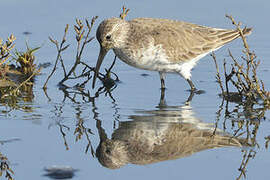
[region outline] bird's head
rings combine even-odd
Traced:
[[[96,152],[96,156],[101,164],[105,167],[112,169],[117,169],[121,167],[129,162],[127,152],[127,144],[122,141],[106,139],[106,140],[100,142],[99,146],[97,148]]]
[[[93,81],[92,88],[94,88],[96,79],[98,75],[100,67],[102,63],[105,56],[110,49],[120,48],[124,45],[126,36],[128,29],[128,22],[122,19],[118,18],[109,18],[111,19],[104,20],[99,26],[96,33],[96,37],[100,45],[100,50],[97,62],[95,69],[95,73]]]

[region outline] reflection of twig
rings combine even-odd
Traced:
[[[216,123],[216,127],[218,126],[218,122],[220,122],[221,115],[223,110],[224,115],[223,126],[224,132],[226,128],[226,124],[231,123],[231,128],[233,131],[233,137],[240,138],[242,138],[243,142],[243,145],[255,147],[259,148],[260,147],[256,139],[260,124],[260,120],[264,119],[264,113],[266,109],[261,108],[257,108],[257,109],[252,106],[247,105],[246,103],[236,104],[233,109],[229,111],[228,107],[229,107],[233,106],[231,104],[228,100],[223,97],[222,102],[217,112]],[[249,161],[251,157],[254,158],[256,152],[253,150],[248,151],[242,151],[245,152],[245,153],[239,169],[241,172],[238,178],[236,180],[241,179],[242,176],[246,177],[246,169]],[[226,101],[226,103],[223,102]],[[226,121],[229,120],[231,121]]]
[[[112,95],[111,92],[117,87],[114,83],[113,87],[109,87],[109,88],[105,86],[100,87],[96,93],[95,94],[96,98],[97,97],[101,94],[105,93],[105,97],[106,95],[110,95],[109,96],[113,101],[114,103],[115,101],[115,100]]]
[[[66,148],[66,150],[69,150],[68,144],[66,140],[66,135],[63,129],[63,128],[67,128],[65,129],[70,130],[70,128],[66,126],[59,123],[56,124],[59,126],[60,130],[61,133],[64,141],[64,144]]]
[[[4,140],[0,140],[0,144],[3,145],[6,143],[15,142],[13,141],[18,141],[22,140],[18,138],[14,138],[12,139]]]
[[[9,166],[9,165],[7,157],[5,157],[0,151],[0,177],[2,176],[5,171],[5,177],[9,180],[13,180],[12,176],[10,175],[15,173],[13,171]]]
[[[71,100],[72,102],[77,103],[81,101],[82,99],[82,101],[87,103],[88,102],[92,102],[102,94],[104,93],[106,97],[108,94],[114,103],[115,100],[111,92],[116,88],[116,84],[115,83],[113,87],[108,87],[104,86],[100,87],[95,94],[91,96],[90,92],[79,86],[71,87],[63,86],[63,87],[59,89],[62,90],[64,94],[64,97],[63,102],[67,99]]]
[[[74,131],[74,136],[76,133],[76,142],[81,139],[83,135],[85,135],[88,142],[88,144],[86,146],[85,153],[87,153],[89,149],[90,146],[92,156],[94,157],[95,155],[95,153],[92,145],[91,142],[89,135],[89,134],[93,135],[93,134],[90,128],[86,128],[84,125],[84,121],[83,120],[80,116],[81,112],[80,107],[78,107],[76,108],[77,114],[76,112],[76,117],[78,121],[76,125],[76,129]]]
[[[47,89],[43,89],[43,91],[49,102],[50,100],[51,102],[51,99],[48,94],[47,91]]]
[[[94,157],[95,155],[94,149],[93,149],[89,135],[89,134],[93,134],[90,128],[86,128],[84,127],[84,123],[82,119],[79,119],[79,120],[76,126],[77,126],[74,132],[75,135],[76,133],[76,141],[80,140],[81,139],[83,135],[85,135],[88,142],[88,144],[86,146],[85,153],[87,153],[89,149],[90,146],[92,156]]]
[[[240,180],[243,175],[244,177],[245,179],[246,177],[246,168],[248,163],[250,159],[250,158],[254,158],[256,154],[256,152],[252,150],[246,151],[247,150],[243,150],[244,153],[242,161],[240,166],[238,170],[240,171],[240,175],[236,178],[236,180]]]
[[[233,135],[235,137],[239,137],[244,135],[245,133],[246,137],[246,142],[251,143],[250,145],[259,147],[259,145],[256,140],[256,138],[260,123],[260,119],[251,119],[253,118],[252,116],[257,116],[257,115],[253,113],[260,113],[260,111],[256,112],[256,108],[255,110],[254,108],[252,112],[250,112],[246,109],[243,110],[243,112],[239,110],[243,107],[239,106],[236,106],[232,112],[229,112],[229,116],[225,116],[223,124],[225,124],[225,120],[230,119],[231,119],[232,128],[234,132]],[[251,116],[250,114],[254,114]],[[237,126],[235,125],[237,122]]]
[[[246,135],[246,138],[244,139],[243,140],[247,146],[259,147],[259,145],[256,140],[257,134],[259,128],[260,122],[260,120],[254,120],[252,116],[250,116],[250,113],[260,113],[260,111],[258,112],[255,111],[256,109],[251,112],[247,111],[251,109],[244,108],[243,112],[239,110],[243,107],[239,106],[236,106],[233,111],[224,110],[226,111],[223,124],[224,130],[226,129],[226,125],[225,121],[228,119],[231,119],[232,128],[234,132],[233,137],[239,138],[243,138],[243,135]],[[237,179],[238,180],[243,176],[246,178],[246,170],[248,162],[251,157],[254,158],[256,153],[254,150],[250,150],[248,153],[248,151],[244,151],[245,153],[239,169],[241,172]],[[221,114],[223,107],[224,98],[223,97],[222,103],[217,112],[217,116],[216,125],[217,127],[217,124],[220,120]],[[253,116],[258,116],[255,114],[253,114]],[[228,99],[227,101],[226,99],[227,103],[228,105]],[[226,109],[228,108],[227,106]],[[237,125],[234,124],[236,123]]]
[[[266,136],[268,137],[265,137],[265,141],[266,139],[265,144],[265,148],[268,149],[270,140],[270,136]]]
[[[60,89],[63,91],[64,95],[64,100],[63,100],[64,102],[66,98],[70,99],[72,102],[76,103],[80,102],[79,100],[82,100],[87,103],[87,102],[91,102],[93,101],[95,97],[91,97],[89,91],[84,92],[83,89],[77,88],[78,89],[70,88],[62,88],[64,89]],[[78,97],[79,99],[78,101]]]
[[[55,110],[55,116],[57,119],[56,118],[55,123],[58,127],[59,125],[59,129],[64,141],[64,144],[66,148],[66,150],[69,150],[69,148],[66,138],[66,133],[64,132],[64,128],[68,130],[69,132],[70,128],[69,127],[61,123],[62,118],[61,116],[63,112],[63,107],[62,105],[58,107],[56,106],[54,106]],[[50,127],[54,124],[50,124],[48,128],[50,129]]]
[[[245,141],[247,145],[259,148],[261,148],[256,139],[260,124],[261,120],[265,120],[265,114],[266,110],[270,108],[269,104],[270,104],[269,92],[266,91],[264,87],[264,82],[260,81],[257,75],[257,71],[260,61],[257,61],[255,53],[250,51],[245,35],[249,34],[252,28],[240,28],[241,23],[237,23],[231,16],[226,15],[226,17],[230,19],[238,32],[242,40],[243,44],[243,51],[244,55],[240,57],[243,62],[240,63],[233,55],[231,51],[228,52],[231,60],[232,61],[230,71],[231,72],[227,73],[226,60],[223,65],[224,75],[224,83],[223,85],[218,66],[216,58],[214,54],[212,56],[214,60],[216,67],[217,73],[217,77],[216,77],[222,92],[221,96],[226,102],[224,110],[224,130],[226,125],[225,121],[230,120],[233,133],[235,137],[239,137],[245,135]],[[249,151],[244,151],[245,153],[239,169],[241,172],[238,178],[239,180],[242,176],[246,177],[246,168],[250,158],[254,158],[256,153],[253,149]],[[219,119],[223,106],[221,106],[216,114],[218,114],[217,118]],[[228,85],[232,85],[233,88],[237,90],[237,92],[233,92]],[[233,103],[238,103],[234,106],[228,106]],[[266,146],[268,145],[266,142]]]
[[[216,131],[218,128],[218,123],[220,119],[222,110],[223,110],[224,101],[224,97],[222,100],[221,106],[220,104],[219,109],[216,113],[216,120],[214,129],[213,134],[214,135],[215,135]],[[224,123],[223,126],[224,132],[226,129],[226,127]]]

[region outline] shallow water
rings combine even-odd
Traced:
[[[138,165],[128,164],[115,171],[102,166],[96,157],[92,157],[91,148],[95,152],[100,142],[100,136],[117,139],[135,139],[134,134],[141,132],[142,137],[135,146],[146,151],[155,144],[159,145],[163,135],[175,133],[170,127],[187,126],[193,128],[194,132],[220,129],[222,137],[247,131],[246,126],[238,132],[239,120],[246,120],[251,123],[250,116],[243,113],[242,107],[230,102],[228,107],[231,112],[235,109],[230,118],[224,118],[225,104],[221,106],[222,100],[218,95],[220,91],[215,79],[216,71],[211,56],[205,56],[193,71],[193,80],[196,85],[207,93],[195,96],[189,106],[184,104],[189,95],[187,83],[177,75],[169,74],[166,79],[167,90],[165,96],[167,107],[160,107],[160,84],[158,74],[133,68],[120,61],[116,62],[114,69],[121,81],[112,93],[114,100],[107,95],[102,94],[93,101],[87,101],[77,94],[72,93],[68,96],[56,86],[62,76],[59,65],[57,74],[49,81],[47,93],[48,98],[43,91],[42,87],[53,66],[43,69],[42,74],[36,77],[32,99],[18,102],[18,108],[13,109],[5,105],[0,106],[0,142],[0,152],[7,157],[14,172],[15,179],[48,179],[44,168],[54,165],[71,166],[79,171],[75,172],[73,179],[97,178],[102,179],[165,179],[237,179],[241,173],[239,169],[241,162],[245,162],[244,153],[256,152],[255,158],[251,156],[246,166],[246,179],[269,179],[270,175],[267,171],[270,164],[270,157],[269,150],[265,148],[266,137],[270,135],[269,112],[265,114],[266,119],[261,121],[256,136],[257,145],[252,148],[226,147],[200,151],[188,156],[170,156],[166,160],[159,162],[149,161],[150,164],[132,160],[130,162],[147,165]],[[19,50],[25,49],[25,39],[33,47],[42,45],[41,49],[36,53],[37,63],[49,62],[53,64],[56,57],[56,50],[53,44],[49,42],[48,35],[60,40],[64,30],[65,24],[70,24],[70,32],[76,17],[91,19],[95,14],[99,16],[93,31],[95,32],[98,23],[107,17],[118,16],[124,3],[131,11],[126,18],[145,17],[151,17],[177,19],[205,25],[226,28],[232,28],[230,21],[223,16],[229,13],[245,25],[253,27],[255,32],[248,38],[249,44],[262,62],[258,72],[260,78],[264,81],[266,89],[270,88],[269,74],[269,26],[264,20],[270,15],[268,9],[270,5],[269,1],[240,1],[236,2],[231,0],[221,2],[215,1],[190,1],[186,2],[172,1],[168,2],[162,1],[134,2],[114,1],[81,1],[76,3],[70,0],[66,1],[36,1],[31,0],[25,1],[12,0],[1,2],[2,14],[9,15],[2,19],[2,25],[0,31],[0,36],[3,40],[12,32],[17,38],[15,47]],[[235,56],[240,56],[242,45],[240,40],[236,40],[216,52],[216,56],[221,61],[228,57],[227,48],[231,49]],[[99,46],[95,40],[89,44],[82,57],[90,66],[95,66]],[[73,46],[62,55],[67,62],[73,60],[75,55]],[[113,53],[109,52],[102,66],[102,70],[110,65],[113,59]],[[169,136],[174,140],[178,138],[180,144],[187,136],[177,134]],[[69,37],[70,43],[75,44],[74,35],[71,31]],[[256,126],[256,120],[249,125],[250,131]],[[163,153],[173,145],[161,148]],[[89,87],[91,97],[97,89],[93,90]],[[191,144],[192,140],[187,140],[185,147]],[[26,36],[22,32],[31,32]],[[97,86],[101,86],[101,82],[97,82]],[[171,138],[167,138],[165,142],[169,142]],[[240,137],[245,138],[246,133]]]

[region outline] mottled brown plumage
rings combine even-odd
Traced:
[[[190,106],[184,106],[179,110],[165,110],[147,111],[139,112],[145,114],[143,115],[129,116],[132,121],[122,122],[112,135],[112,139],[109,139],[100,132],[101,140],[96,152],[96,155],[103,166],[114,169],[129,163],[141,165],[176,159],[192,155],[194,153],[205,150],[215,148],[226,147],[231,146],[240,147],[247,144],[245,139],[237,138],[223,132],[219,129],[215,129],[211,124],[202,122],[195,117]]]
[[[195,66],[197,61],[209,53],[221,47],[225,44],[241,36],[237,30],[230,30],[208,27],[185,22],[165,19],[141,18],[134,19],[130,21],[126,21],[119,18],[111,18],[106,20],[105,20],[99,25],[96,36],[100,44],[100,53],[96,67],[96,71],[93,83],[93,87],[101,64],[107,52],[112,49],[118,58],[130,65],[139,68],[148,70],[157,71],[160,73],[162,84],[162,88],[165,88],[164,81],[164,73],[170,72],[174,73],[178,73],[186,79],[191,87],[192,90],[196,89],[191,80],[191,69]],[[243,30],[244,35],[248,35],[251,31],[250,27]]]
[[[194,24],[181,21],[176,21],[164,19],[139,18],[129,21],[131,27],[129,34],[127,38],[127,45],[131,49],[139,49],[144,47],[143,43],[147,40],[150,41],[154,38],[154,45],[162,44],[162,46],[165,50],[169,61],[175,63],[183,61],[188,61],[200,55],[208,52],[212,50],[216,49],[233,40],[240,36],[237,30],[229,30],[213,28]]]

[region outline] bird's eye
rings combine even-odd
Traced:
[[[111,154],[111,151],[108,149],[106,149],[105,153],[106,151],[106,154]]]
[[[106,38],[106,40],[110,40],[111,39],[111,35],[107,35]]]

